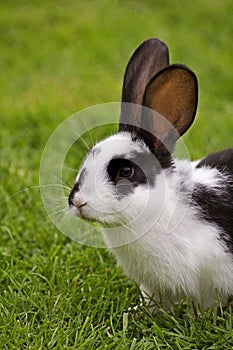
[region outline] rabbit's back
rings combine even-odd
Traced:
[[[210,154],[199,162],[196,166],[196,169],[204,172],[208,169],[217,169],[218,186],[213,189],[211,180],[209,186],[197,184],[194,188],[192,196],[193,203],[199,210],[201,218],[215,225],[220,228],[221,236],[226,243],[229,250],[233,253],[233,148],[230,149]]]

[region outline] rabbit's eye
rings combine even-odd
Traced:
[[[134,174],[134,168],[131,166],[122,166],[119,170],[117,176],[119,178],[129,178],[133,176]]]

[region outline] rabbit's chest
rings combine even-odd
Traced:
[[[168,236],[163,238],[163,242],[158,236],[157,242],[144,239],[134,242],[125,246],[113,249],[113,252],[117,259],[118,263],[123,269],[127,275],[134,279],[139,284],[146,285],[148,290],[157,289],[161,291],[165,291],[169,289],[179,289],[178,285],[184,284],[184,281],[190,281],[194,278],[192,275],[192,264],[190,260],[187,256],[187,252],[183,244],[179,244],[176,242],[171,242],[172,238]]]
[[[129,277],[130,276],[138,284],[143,286],[147,294],[157,296],[158,294],[167,295],[176,301],[184,296],[188,296],[196,300],[200,301],[204,290],[207,297],[207,299],[212,301],[216,296],[215,288],[217,288],[225,294],[229,294],[233,292],[233,285],[232,281],[233,269],[233,262],[231,257],[220,243],[216,235],[213,227],[203,227],[196,227],[195,235],[188,235],[185,225],[177,234],[163,235],[152,233],[132,243],[112,250],[117,259],[118,263]],[[186,236],[182,231],[186,231]]]

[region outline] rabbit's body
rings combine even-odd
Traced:
[[[231,197],[233,192],[233,182],[229,175],[223,174],[215,168],[198,167],[198,162],[193,163],[190,169],[190,162],[176,160],[176,171],[167,173],[165,183],[167,195],[160,215],[156,221],[154,220],[155,214],[152,208],[145,216],[145,220],[150,229],[134,242],[131,231],[138,230],[138,223],[129,229],[120,229],[118,235],[113,237],[109,241],[109,235],[105,233],[105,239],[110,249],[116,257],[119,264],[128,276],[134,280],[141,286],[141,290],[147,299],[162,300],[166,303],[177,302],[186,296],[200,304],[204,303],[204,308],[212,306],[217,297],[217,288],[222,302],[225,305],[229,295],[233,294],[233,261],[232,250],[233,224],[231,228],[232,232],[231,238],[223,227],[217,225],[215,216],[211,217],[209,211],[205,212],[206,201],[211,205],[217,205],[213,212],[218,211],[220,216],[222,209],[222,197],[228,196],[231,185]],[[157,200],[160,196],[161,184],[164,181],[157,176],[158,188],[152,189],[152,196],[156,205]],[[120,240],[133,241],[132,243],[113,248]],[[207,198],[203,193],[199,198],[199,188],[206,188]],[[214,192],[214,199],[211,203],[210,192]],[[169,230],[169,218],[172,212],[172,217],[170,222],[171,230]],[[177,218],[181,218],[181,222],[173,223]],[[233,199],[230,210],[233,214]],[[181,173],[177,182],[177,171]],[[192,200],[189,195],[193,196]],[[231,223],[233,218],[232,214]]]
[[[97,144],[88,154],[81,168],[69,197],[70,208],[75,214],[87,220],[98,221],[102,227],[106,243],[127,275],[137,282],[145,296],[160,300],[177,302],[185,296],[194,301],[207,307],[211,306],[217,298],[216,288],[224,304],[233,292],[233,149],[211,155],[201,160],[192,163],[187,160],[178,160],[173,158],[172,154],[176,141],[192,125],[197,105],[197,81],[195,75],[185,65],[168,65],[168,51],[166,45],[154,38],[143,43],[135,52],[127,66],[123,85],[122,106],[119,131],[115,134]]]

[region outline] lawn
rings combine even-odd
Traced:
[[[0,148],[1,152],[0,173],[1,212],[0,231],[0,349],[167,349],[231,349],[233,345],[232,313],[231,307],[209,310],[193,316],[185,301],[172,312],[168,312],[158,305],[158,313],[153,317],[141,303],[138,287],[123,274],[110,254],[105,249],[88,247],[77,243],[65,236],[51,223],[42,204],[39,187],[39,167],[44,148],[51,134],[63,121],[74,113],[87,107],[120,99],[123,72],[130,55],[140,42],[150,37],[159,37],[169,45],[171,62],[182,62],[194,70],[198,76],[200,89],[197,120],[184,138],[191,158],[195,159],[215,150],[232,147],[233,113],[232,95],[233,77],[232,61],[233,47],[232,0],[219,1],[215,0],[179,1],[158,0],[136,1],[58,0],[54,2],[3,0],[0,5],[0,62],[1,66],[0,87]]]

